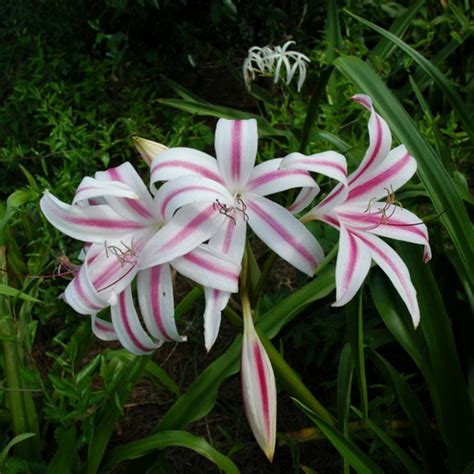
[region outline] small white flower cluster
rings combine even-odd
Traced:
[[[300,91],[305,80],[307,64],[311,61],[306,55],[296,51],[288,51],[287,49],[290,45],[296,43],[293,41],[288,41],[282,46],[271,47],[269,46],[262,47],[255,46],[249,49],[248,55],[243,64],[243,74],[246,86],[250,90],[250,85],[257,75],[269,77],[274,76],[274,83],[279,82],[282,65],[286,70],[286,84],[289,84],[298,70],[299,75],[297,85],[298,92]]]

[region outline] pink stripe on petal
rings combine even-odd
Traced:
[[[334,201],[344,190],[345,189],[343,185],[339,184],[334,188],[334,192],[325,197],[317,207],[327,206],[330,202]]]
[[[166,339],[171,340],[172,339],[166,330],[163,324],[162,316],[160,308],[160,296],[161,298],[159,283],[160,280],[161,266],[156,266],[151,268],[151,281],[150,296],[152,305],[153,317],[158,328],[160,332]]]
[[[166,211],[168,206],[172,200],[172,199],[181,194],[192,191],[208,191],[212,192],[217,193],[214,189],[206,186],[198,185],[193,186],[189,186],[176,190],[172,193],[168,194],[161,204],[160,211],[162,216],[166,216]],[[225,198],[227,197],[219,193],[219,194]]]
[[[319,160],[316,162],[309,157],[305,158],[299,158],[298,161],[298,165],[301,164],[305,164],[313,166],[316,164],[318,166],[324,166],[332,168],[337,170],[344,174],[346,174],[346,168],[343,166],[333,161],[327,160]]]
[[[102,309],[102,307],[94,304],[91,301],[88,297],[82,285],[80,274],[74,278],[74,282],[73,284],[78,294],[91,309],[98,310]],[[84,271],[88,271],[85,268]]]
[[[200,175],[218,182],[218,183],[223,184],[221,176],[213,172],[202,166],[195,164],[184,162],[177,160],[172,160],[159,163],[152,167],[152,173],[159,169],[170,167],[175,167],[184,169]]]
[[[188,253],[182,257],[183,259],[191,262],[205,270],[210,271],[217,274],[235,281],[238,279],[238,276],[234,273],[230,271],[222,269],[216,265],[211,263],[203,258],[200,257],[193,253]]]
[[[256,340],[253,348],[256,365],[257,367],[258,383],[261,399],[266,433],[270,433],[270,412],[268,390],[266,376],[265,366],[259,342]]]
[[[114,259],[110,265],[104,268],[102,272],[93,280],[93,285],[99,292],[101,289],[108,280],[110,276],[116,273],[118,269],[122,267],[121,263],[118,259]]]
[[[385,183],[387,180],[401,172],[406,165],[411,163],[412,157],[407,153],[403,158],[397,161],[392,167],[387,169],[382,173],[378,174],[372,178],[364,182],[350,190],[349,197],[350,200],[356,200],[358,196],[363,195],[370,191],[371,189],[376,188]]]
[[[374,253],[378,255],[381,259],[385,261],[398,278],[401,285],[409,302],[412,307],[417,306],[417,302],[416,299],[414,300],[411,294],[411,288],[406,285],[406,277],[399,269],[396,263],[385,253],[379,248],[375,245],[369,240],[365,238],[363,234],[357,232],[357,237]]]
[[[382,126],[380,117],[375,113],[376,125],[376,139],[374,148],[370,156],[364,165],[364,166],[358,169],[350,176],[349,181],[349,185],[351,184],[368,169],[376,158],[379,153],[382,146],[382,138],[383,140],[382,131]],[[364,104],[363,102],[359,102]]]
[[[284,227],[272,218],[273,217],[255,203],[251,201],[247,202],[247,206],[251,209],[263,220],[268,224],[268,226],[284,240],[291,245],[298,254],[299,254],[313,266],[317,266],[319,262],[316,259],[303,245],[295,239],[293,235],[288,232],[285,227]]]
[[[230,221],[227,225],[226,233],[225,234],[223,246],[222,250],[225,254],[229,254],[231,247],[234,231],[235,224],[230,219]]]
[[[183,240],[193,233],[196,229],[213,215],[217,212],[211,204],[205,210],[201,212],[194,218],[182,229],[178,233],[174,235],[172,239],[165,243],[161,246],[161,250],[168,250],[173,247],[179,245],[181,240]]]
[[[134,333],[132,329],[128,320],[126,305],[126,301],[125,290],[119,296],[120,316],[125,330],[128,336],[133,343],[136,347],[138,349],[143,352],[150,352],[154,350],[153,346],[152,348],[148,347],[140,342]]]
[[[427,235],[417,225],[417,223],[412,224],[408,224],[404,221],[395,218],[390,216],[391,208],[390,208],[385,212],[389,215],[385,216],[380,211],[379,213],[375,212],[365,214],[345,212],[346,211],[337,211],[338,215],[343,218],[350,220],[357,220],[357,224],[356,229],[365,230],[369,231],[380,226],[386,226],[401,227],[404,231],[411,232],[427,240]],[[366,229],[358,224],[362,222],[363,223],[371,224],[371,228]],[[421,220],[419,224],[423,224]]]
[[[350,282],[354,274],[356,267],[356,262],[358,258],[358,249],[357,244],[353,235],[349,231],[347,234],[349,242],[350,250],[349,255],[349,259],[346,271],[346,281]]]
[[[240,181],[241,167],[241,158],[242,151],[241,147],[242,133],[242,123],[239,119],[232,122],[231,141],[231,172],[232,178],[236,181]]]
[[[146,207],[137,200],[128,198],[123,198],[129,207],[130,207],[140,215],[147,219],[153,217]],[[126,184],[124,179],[121,176],[117,168],[112,168],[107,170],[110,177],[114,180],[122,182]]]
[[[100,219],[80,217],[75,217],[63,214],[62,218],[66,221],[76,224],[99,228],[102,229],[107,228],[111,230],[117,229],[118,230],[135,229],[142,228],[144,226],[138,223],[124,220],[112,219]]]
[[[284,169],[282,170],[277,170],[270,172],[264,174],[252,180],[249,184],[247,189],[250,190],[258,186],[280,179],[287,177],[291,175],[296,176],[309,176],[309,173],[307,171],[298,169]]]
[[[109,332],[111,333],[115,332],[113,328],[109,326],[104,323],[102,323],[96,320],[95,325],[101,330],[105,332]]]

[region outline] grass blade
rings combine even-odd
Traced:
[[[383,471],[359,448],[352,442],[344,437],[337,429],[327,423],[314,413],[296,400],[294,400],[295,402],[317,426],[320,431],[324,434],[331,443],[356,471],[362,474],[383,473]]]
[[[340,24],[337,5],[335,0],[328,0],[328,6],[326,28],[326,36],[328,45],[327,58],[328,62],[332,63],[339,53],[343,46],[343,41]]]
[[[460,472],[472,459],[472,440],[474,440],[474,413],[457,353],[450,322],[438,286],[429,266],[422,263],[421,255],[414,246],[397,244],[397,250],[408,265],[413,283],[418,290],[418,298],[421,314],[421,320],[420,325],[427,342],[437,390],[436,394],[439,399],[440,413],[438,420],[441,431],[448,446],[449,461],[452,472]]]
[[[343,347],[340,357],[337,379],[337,414],[338,428],[342,433],[344,437],[349,438],[349,415],[351,399],[352,383],[354,368],[354,361],[352,355],[350,344],[346,343]],[[348,462],[343,458],[344,467],[343,468],[344,474],[350,474],[350,467]]]
[[[300,142],[299,152],[305,154],[307,151],[311,130],[316,119],[319,105],[324,94],[326,86],[333,71],[333,66],[331,66],[322,70],[316,83],[316,85],[308,107],[301,135]]]
[[[183,431],[162,431],[146,438],[126,444],[112,450],[105,461],[104,469],[106,470],[119,463],[127,460],[136,459],[156,450],[177,446],[191,449],[209,460],[225,473],[230,474],[238,474],[240,471],[230,458],[219,452],[202,437],[198,437]]]
[[[406,468],[408,473],[413,474],[422,474],[422,471],[409,454],[398,445],[388,434],[369,419],[367,421],[368,426],[375,434],[392,452],[398,459],[402,465]],[[352,406],[352,410],[362,419],[363,414],[358,410]]]
[[[366,376],[364,349],[363,326],[362,291],[360,291],[357,299],[354,298],[346,307],[346,311],[347,329],[349,337],[349,341],[353,358],[360,396],[363,416],[362,417],[362,423],[364,427],[368,418],[368,396]]]
[[[399,17],[395,19],[389,31],[389,32],[400,39],[406,31],[418,12],[425,2],[425,0],[420,0],[415,3],[404,11]],[[384,36],[372,50],[370,54],[386,59],[391,55],[396,46],[388,39]]]
[[[261,116],[245,112],[230,108],[202,102],[197,102],[181,99],[160,99],[159,102],[164,105],[170,106],[187,112],[192,114],[215,117],[217,118],[238,119],[256,119],[258,124],[259,136],[277,136],[284,137],[288,139],[294,139],[293,135],[289,131],[276,129],[265,119]]]
[[[443,460],[440,454],[440,447],[436,439],[428,418],[422,405],[413,391],[405,380],[395,369],[389,362],[374,350],[370,350],[372,360],[389,384],[393,385],[398,397],[401,406],[412,423],[425,466],[425,472],[434,473],[440,473],[444,472]]]
[[[472,285],[474,282],[474,240],[472,236],[472,227],[465,207],[449,175],[429,144],[420,133],[412,119],[397,99],[371,67],[359,58],[353,57],[340,57],[335,61],[336,67],[361,90],[371,96],[379,113],[386,119],[391,129],[400,141],[406,145],[412,155],[417,159],[418,167],[418,173],[426,188],[437,212],[444,213],[441,219],[458,253]]]

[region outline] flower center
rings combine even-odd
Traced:
[[[116,257],[119,261],[122,267],[127,263],[132,265],[136,265],[136,258],[137,252],[134,241],[133,236],[129,245],[120,240],[121,246],[115,245],[108,245],[106,240],[104,244],[107,259],[110,256]]]

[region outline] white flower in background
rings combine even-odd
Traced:
[[[243,64],[243,74],[246,86],[250,90],[250,85],[257,75],[269,77],[274,76],[274,83],[277,83],[283,75],[281,71],[283,65],[286,71],[286,84],[290,84],[297,71],[299,75],[297,89],[299,93],[305,80],[307,63],[311,60],[302,53],[295,51],[288,51],[287,48],[296,42],[292,41],[288,41],[282,46],[278,46],[274,47],[266,46],[262,48],[255,46],[249,49],[248,55]]]

